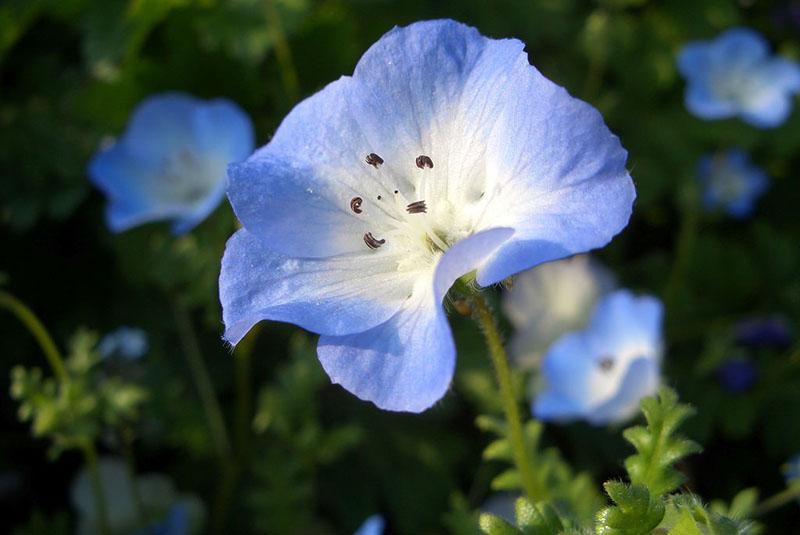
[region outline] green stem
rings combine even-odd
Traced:
[[[517,469],[520,475],[522,486],[529,499],[534,503],[544,498],[544,491],[539,487],[531,468],[531,464],[525,442],[521,418],[513,385],[508,359],[500,336],[495,318],[488,303],[483,296],[477,294],[472,297],[475,316],[484,334],[495,371],[508,427],[508,435]]]
[[[232,450],[225,424],[222,411],[218,402],[209,373],[203,359],[195,331],[187,307],[181,300],[177,299],[175,303],[175,313],[177,325],[187,362],[199,395],[218,458],[223,465],[230,463],[232,456]]]
[[[281,22],[280,14],[275,4],[274,0],[266,0],[267,15],[271,32],[273,33],[275,54],[278,62],[284,88],[292,102],[296,101],[299,96],[299,85],[297,73],[293,61],[290,47]]]
[[[699,224],[698,196],[697,187],[693,183],[686,185],[683,191],[681,224],[675,248],[674,261],[664,293],[665,308],[669,311],[678,296],[679,290],[693,252]]]
[[[102,535],[110,535],[111,532],[109,527],[107,511],[107,507],[99,465],[97,451],[92,441],[85,441],[81,446],[89,472],[97,511],[97,515],[100,531]]]
[[[788,503],[796,499],[800,498],[800,484],[793,484],[782,491],[766,499],[754,508],[752,516],[757,517],[765,514],[779,508]]]
[[[7,292],[0,291],[0,307],[5,308],[15,315],[26,327],[34,337],[41,348],[54,374],[60,382],[65,383],[69,381],[69,377],[62,357],[57,347],[52,338],[42,323],[29,307]]]

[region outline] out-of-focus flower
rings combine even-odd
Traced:
[[[734,218],[743,218],[748,216],[752,213],[756,201],[767,189],[769,180],[765,172],[760,168],[754,165],[746,153],[737,149],[731,149],[722,153],[704,156],[698,163],[698,178],[704,188],[702,196],[704,205],[709,210],[721,209]]]
[[[354,534],[355,535],[382,535],[384,530],[384,518],[380,515],[374,515],[367,518]]]
[[[475,29],[450,20],[436,20],[391,30],[364,54],[351,77],[343,77],[298,105],[285,119],[271,141],[245,163],[229,167],[229,198],[244,227],[229,240],[223,261],[220,288],[226,340],[235,345],[259,319],[286,321],[321,334],[317,354],[331,379],[359,397],[388,410],[421,412],[440,399],[449,387],[455,364],[455,345],[441,301],[455,280],[473,271],[477,285],[488,286],[535,265],[603,246],[628,223],[635,191],[625,165],[627,154],[596,110],[545,78],[528,63],[523,43],[514,39],[496,40],[483,37]]]
[[[526,368],[534,366],[544,352],[559,337],[567,332],[581,329],[586,326],[591,310],[600,297],[614,287],[614,279],[609,271],[586,255],[580,255],[569,259],[548,263],[522,273],[515,278],[511,289],[504,294],[503,310],[515,329],[509,344],[509,351],[518,364]]]
[[[123,326],[104,336],[99,343],[97,349],[101,357],[106,358],[113,356],[119,356],[129,359],[137,359],[145,355],[149,348],[147,333],[143,330],[139,328]]]
[[[155,533],[174,535],[199,532],[205,520],[205,511],[203,505],[195,496],[178,494],[169,478],[160,474],[147,474],[131,479],[125,461],[111,456],[99,459],[99,469],[106,506],[108,526],[113,534]],[[76,476],[71,489],[71,498],[73,506],[78,514],[78,533],[87,535],[100,533],[99,520],[90,477],[88,470],[84,469]],[[183,531],[174,531],[182,526],[189,526]],[[181,515],[185,515],[186,521],[181,521]],[[145,519],[151,524],[145,525]],[[169,527],[172,531],[163,531]]]
[[[735,327],[735,342],[743,346],[756,348],[765,347],[786,348],[790,346],[793,340],[791,328],[785,318],[778,316],[770,317],[752,318],[739,322]]]
[[[253,128],[249,118],[235,103],[225,99],[203,101],[183,93],[166,93],[149,97],[136,108],[124,133],[117,141],[102,149],[94,156],[89,166],[90,179],[109,197],[106,213],[108,227],[117,233],[146,222],[171,219],[176,235],[190,230],[206,218],[218,205],[224,196],[227,164],[243,160],[252,153],[254,142]]]
[[[800,65],[793,61],[771,55],[768,42],[761,34],[746,28],[734,28],[726,31],[713,40],[691,42],[684,46],[678,55],[678,69],[687,81],[685,103],[690,112],[703,119],[720,119],[738,116],[751,125],[762,128],[776,127],[783,123],[791,112],[794,95],[800,91]]]
[[[783,466],[782,470],[787,483],[788,485],[796,484],[800,484],[800,454],[798,454],[793,457]]]
[[[733,393],[743,393],[751,389],[756,382],[758,377],[758,373],[756,367],[749,359],[743,358],[733,358],[726,361],[718,368],[717,373],[720,383],[728,390]]]
[[[660,301],[650,296],[637,297],[627,290],[619,290],[605,296],[594,308],[589,326],[585,330],[564,335],[548,350],[543,359],[542,370],[543,389],[533,402],[533,411],[538,419],[562,422],[583,418],[596,426],[625,420],[637,413],[640,399],[655,393],[659,385],[662,353],[662,322],[663,308]]]

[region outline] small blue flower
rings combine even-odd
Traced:
[[[259,319],[286,321],[321,334],[317,354],[331,379],[359,397],[387,410],[421,412],[439,400],[448,389],[455,366],[455,345],[441,301],[455,280],[474,271],[477,285],[488,286],[536,265],[605,245],[627,224],[636,192],[625,166],[627,154],[596,110],[545,78],[528,62],[523,43],[513,39],[495,40],[481,36],[475,29],[450,20],[436,20],[393,29],[372,46],[360,60],[352,77],[342,77],[293,108],[270,142],[243,164],[230,166],[228,196],[244,228],[230,238],[222,263],[220,289],[226,340],[235,345]]]
[[[662,322],[663,308],[660,301],[650,296],[637,297],[626,290],[618,290],[603,298],[594,308],[589,326],[585,330],[564,335],[545,354],[542,365],[543,389],[532,405],[536,418],[561,422],[584,419],[595,425],[624,421],[637,413],[640,399],[655,393],[659,385],[662,351]]]
[[[374,515],[367,518],[354,534],[355,535],[382,535],[384,530],[384,518],[380,515]]]
[[[717,373],[720,383],[729,391],[736,394],[749,391],[757,381],[758,375],[756,367],[749,359],[741,358],[732,358],[723,363],[717,371]]]
[[[759,348],[765,347],[786,348],[790,346],[793,340],[791,328],[785,318],[778,316],[771,317],[751,318],[737,323],[735,327],[735,339],[737,344],[748,347]]]
[[[97,347],[97,349],[101,357],[106,358],[113,356],[120,356],[131,360],[140,358],[147,353],[149,346],[147,334],[144,330],[138,328],[123,326],[108,334],[102,338]]]
[[[752,212],[756,201],[766,190],[769,184],[769,180],[765,172],[757,166],[753,165],[748,155],[739,149],[731,149],[722,153],[704,156],[698,163],[698,178],[703,188],[702,198],[704,206],[709,210],[722,209],[734,218],[743,218],[749,216]]]
[[[787,461],[782,470],[787,483],[788,484],[792,484],[800,481],[800,454],[797,454]]]
[[[124,134],[117,141],[96,153],[89,165],[90,179],[108,196],[107,223],[112,232],[120,232],[143,223],[159,220],[172,220],[174,234],[187,232],[206,218],[218,205],[224,196],[227,164],[244,160],[251,154],[254,144],[253,128],[249,118],[235,103],[224,99],[204,101],[182,93],[164,93],[147,98],[135,110]]]
[[[681,49],[678,58],[678,69],[687,82],[685,97],[686,106],[691,113],[703,119],[720,119],[738,116],[751,125],[761,128],[776,127],[783,123],[791,112],[794,94],[800,92],[800,65],[793,61],[770,55],[769,44],[761,34],[746,28],[734,28],[726,31],[713,40],[690,42]]]

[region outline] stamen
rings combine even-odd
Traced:
[[[360,214],[364,211],[359,207],[361,207],[363,200],[361,197],[355,197],[351,199],[350,203],[350,207],[353,212],[357,214]]]
[[[371,165],[377,169],[380,165],[384,163],[384,161],[381,157],[374,153],[371,153],[367,155],[365,160],[367,164]]]
[[[421,169],[428,168],[433,168],[434,166],[431,158],[425,155],[421,155],[416,158],[416,166]]]
[[[367,232],[369,233],[364,234],[363,239],[365,243],[369,248],[374,250],[378,248],[385,243],[386,239],[381,239],[379,240],[374,237],[371,232]]]
[[[609,356],[605,356],[598,361],[598,367],[604,372],[608,372],[613,368],[614,364],[614,359]]]
[[[424,200],[413,202],[407,205],[406,210],[409,214],[422,213],[426,213],[427,211],[426,204]]]

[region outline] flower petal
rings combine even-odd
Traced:
[[[649,358],[638,358],[630,363],[622,381],[613,397],[587,414],[586,419],[594,425],[601,425],[628,420],[638,412],[641,399],[656,393],[660,380],[660,368],[657,360]]]
[[[428,408],[441,398],[449,386],[455,366],[455,348],[451,333],[441,302],[448,289],[458,277],[472,270],[513,233],[509,228],[497,228],[479,233],[457,243],[442,256],[430,277],[419,280],[410,299],[396,315],[386,322],[365,332],[340,337],[321,336],[318,347],[318,355],[323,366],[332,380],[362,399],[371,401],[381,409],[397,411],[420,412]]]
[[[271,251],[262,240],[244,229],[236,232],[228,242],[222,262],[222,271],[220,277],[220,299],[223,307],[224,339],[235,345],[256,322],[266,319],[293,323],[317,333],[337,335],[363,331],[385,321],[397,312],[412,292],[413,282],[411,277],[403,277],[396,272],[396,263],[378,251],[370,254],[345,256],[322,260],[285,257]]]

